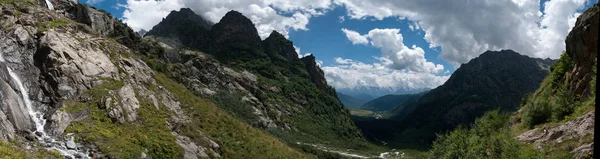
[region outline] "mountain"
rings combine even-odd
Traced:
[[[147,32],[147,31],[143,29],[142,29],[137,32],[142,38]]]
[[[369,147],[361,133],[352,121],[348,110],[344,108],[337,96],[335,89],[328,85],[321,70],[312,55],[299,58],[293,47],[293,43],[274,30],[267,39],[261,40],[254,25],[247,17],[236,11],[230,11],[220,21],[204,32],[196,32],[201,35],[188,34],[181,36],[174,36],[187,28],[168,29],[175,26],[186,26],[187,22],[179,20],[199,16],[192,13],[184,14],[173,12],[155,27],[166,31],[159,34],[150,34],[156,31],[152,30],[143,39],[151,41],[156,40],[160,46],[165,46],[164,54],[158,56],[145,59],[149,65],[154,66],[171,78],[182,84],[199,96],[209,98],[218,106],[240,120],[262,130],[267,131],[290,145],[299,146],[298,143],[322,144],[342,148],[350,148],[358,146]],[[195,47],[195,44],[173,43],[173,41],[187,41],[189,37],[197,37],[209,35],[203,47]],[[191,16],[186,18],[177,16]]]
[[[391,94],[415,94],[426,91],[431,89],[433,88],[412,89],[414,88],[387,88],[375,87],[359,86],[361,87],[351,88],[343,88],[335,89],[339,92],[365,100],[369,101],[379,97]]]
[[[362,106],[366,101],[358,99],[354,97],[337,92],[337,96],[340,101],[344,106],[346,108],[358,108]]]
[[[450,132],[440,135],[433,144],[429,158],[443,158],[450,156],[457,158],[492,158],[500,156],[504,158],[594,158],[594,142],[596,95],[597,58],[600,31],[600,4],[597,3],[579,16],[575,24],[566,38],[566,50],[561,56],[559,60],[550,67],[551,73],[544,80],[538,89],[533,93],[522,98],[519,111],[512,113],[508,112],[504,113],[497,111],[488,112],[468,128],[460,127]],[[494,148],[493,152],[486,148]]]
[[[200,16],[194,13],[191,9],[187,8],[183,8],[178,11],[172,11],[148,32],[144,36],[161,37],[166,38],[161,41],[170,45],[174,45],[179,46],[179,45],[188,46],[193,48],[204,49],[212,49],[211,39],[209,31],[213,24],[213,23],[206,20]],[[169,41],[165,40],[169,38]]]
[[[342,158],[339,154],[329,153],[309,145],[314,144],[338,144],[340,148],[369,147],[337,98],[330,94],[336,91],[324,84],[321,70],[313,63],[314,57],[289,61],[287,67],[279,67],[270,62],[269,56],[263,59],[233,59],[223,62],[216,59],[217,54],[229,50],[241,50],[254,55],[266,55],[262,50],[262,40],[258,43],[241,41],[247,45],[242,48],[228,45],[236,40],[225,35],[236,37],[247,36],[246,32],[227,32],[231,29],[251,27],[245,22],[239,22],[241,14],[231,14],[231,24],[221,23],[213,25],[210,30],[194,13],[186,9],[173,13],[142,38],[124,23],[105,12],[72,0],[53,0],[49,1],[0,1],[0,40],[0,108],[0,153],[3,158],[80,158],[88,156],[94,158],[332,158]],[[204,53],[193,48],[205,48],[217,51]],[[212,34],[213,28],[223,34]],[[188,29],[179,24],[189,24]],[[157,42],[152,39],[157,37],[162,43]],[[213,42],[213,38],[224,40]],[[175,47],[189,45],[184,48]]]
[[[392,112],[391,119],[400,121],[374,121],[356,122],[367,136],[388,142],[411,143],[419,145],[429,145],[435,137],[435,133],[440,133],[454,128],[459,125],[468,125],[485,112],[490,110],[497,109],[508,111],[516,111],[522,98],[527,93],[533,92],[537,88],[548,73],[548,67],[554,60],[531,58],[517,53],[511,50],[504,50],[500,51],[488,51],[460,66],[443,85],[423,94],[414,104],[405,106],[410,109],[392,109],[400,112]],[[378,122],[386,123],[387,128],[374,128],[381,125]]]
[[[400,105],[405,102],[415,101],[415,100],[422,95],[418,94],[397,95],[390,94],[392,95],[387,95],[377,98],[366,103],[360,107],[360,109],[369,110],[378,112],[387,111],[396,107]]]

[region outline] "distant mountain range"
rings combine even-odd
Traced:
[[[338,91],[337,96],[342,104],[343,104],[345,108],[359,108],[364,104],[368,101],[367,100],[363,100],[356,97],[351,96],[341,93],[340,94]]]
[[[426,91],[431,89],[432,88],[412,89],[408,90],[404,89],[394,88],[390,88],[370,87],[359,87],[355,88],[336,88],[336,91],[348,95],[364,100],[368,101],[385,95],[396,94],[396,95],[403,94],[415,94]]]
[[[415,102],[417,98],[421,96],[421,94],[405,94],[401,95],[386,95],[370,101],[361,106],[360,109],[368,110],[377,112],[386,111],[393,109],[397,107],[401,107],[400,105],[404,103],[413,103]]]

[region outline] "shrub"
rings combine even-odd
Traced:
[[[569,57],[567,53],[563,52],[559,60],[550,66],[550,70],[551,72],[549,76],[550,76],[553,86],[556,86],[560,84],[559,82],[561,82],[564,78],[565,73],[570,70],[573,69],[574,65],[574,60],[573,60]]]
[[[529,104],[524,110],[524,115],[523,120],[525,124],[526,125],[530,127],[550,121],[550,119],[552,114],[550,106],[548,100],[542,100],[542,101]]]
[[[167,66],[163,61],[154,59],[147,59],[143,61],[153,70],[158,72],[165,73],[167,69]]]
[[[542,158],[542,154],[530,147],[523,145],[512,137],[507,122],[510,117],[506,114],[497,110],[488,112],[476,120],[475,124],[469,129],[460,126],[454,130],[443,135],[438,135],[438,138],[435,140],[429,153],[429,158],[504,158],[509,159],[528,158]]]

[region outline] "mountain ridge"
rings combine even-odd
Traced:
[[[218,23],[214,24],[208,32],[211,37],[210,48],[216,49],[204,49],[183,45],[169,45],[169,37],[152,35],[144,38],[157,41],[166,48],[164,56],[148,60],[164,66],[164,72],[170,77],[183,84],[197,95],[210,98],[219,106],[232,114],[237,118],[255,127],[267,131],[291,145],[295,145],[299,142],[354,147],[358,146],[369,147],[351,119],[348,110],[344,109],[337,96],[334,88],[328,85],[323,72],[317,64],[315,57],[311,55],[299,58],[291,42],[274,30],[266,40],[260,40],[256,30],[250,20],[237,11],[231,11]],[[173,61],[168,57],[177,57]]]
[[[435,137],[435,133],[440,133],[460,125],[465,125],[472,122],[486,111],[494,109],[513,111],[517,109],[521,99],[525,93],[533,92],[542,81],[544,76],[548,74],[547,66],[554,61],[527,57],[510,50],[488,51],[458,68],[444,84],[422,95],[412,104],[406,105],[407,109],[392,110],[401,112],[389,112],[393,121],[380,121],[393,124],[392,128],[382,129],[373,127],[377,121],[362,121],[357,123],[364,133],[381,140],[386,139],[404,143],[413,143],[427,147]]]

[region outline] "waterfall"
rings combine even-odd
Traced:
[[[83,158],[90,158],[83,152],[79,152],[75,150],[68,149],[67,147],[68,146],[61,144],[65,142],[58,141],[54,138],[48,135],[47,134],[44,129],[44,125],[46,124],[46,120],[43,117],[43,113],[33,109],[31,100],[30,99],[28,93],[18,75],[7,65],[6,66],[9,75],[12,79],[17,85],[22,98],[28,111],[28,112],[35,124],[35,131],[40,133],[41,135],[36,134],[38,141],[43,145],[48,146],[48,149],[57,150],[61,155],[66,156],[73,158],[76,156],[80,156]],[[5,62],[4,56],[0,52],[0,62]]]
[[[48,8],[48,9],[53,10],[54,10],[54,7],[50,1],[51,0],[45,0],[46,4]]]

